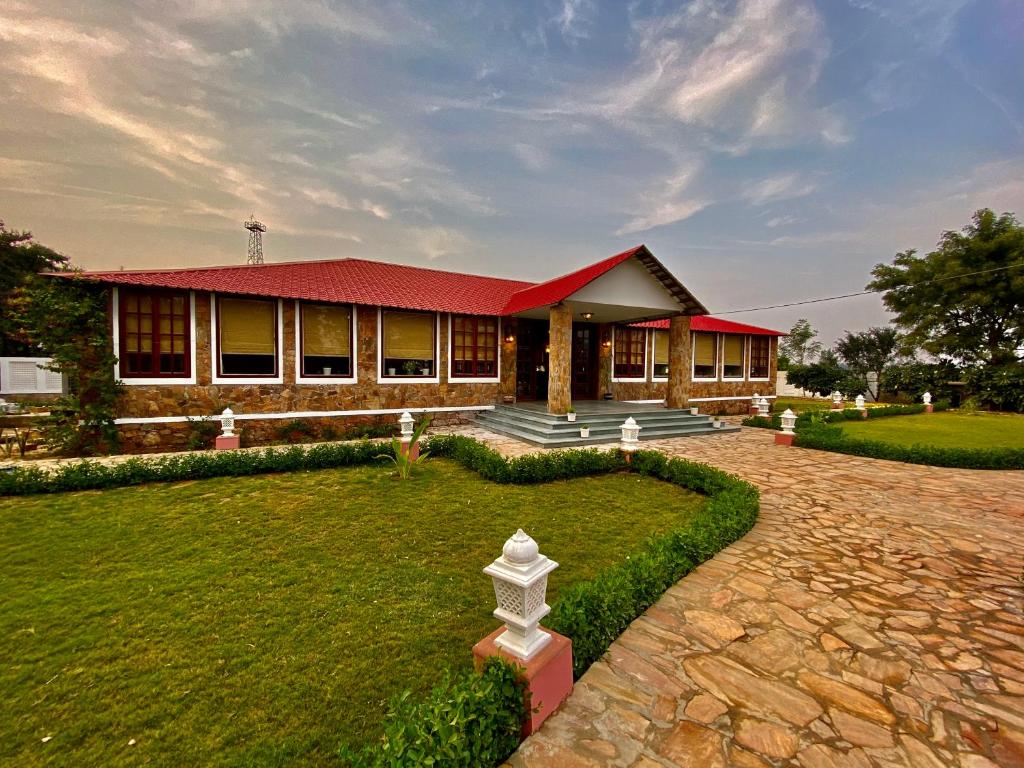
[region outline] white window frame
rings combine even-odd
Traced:
[[[669,375],[663,377],[655,375],[654,371],[655,359],[655,340],[657,333],[662,332],[669,336],[669,343],[671,347],[671,339],[669,329],[651,329],[651,332],[648,334],[650,338],[650,363],[651,381],[655,383],[663,383],[669,381]],[[670,361],[671,359],[671,350],[670,352]]]
[[[219,330],[217,312],[217,297],[236,298],[246,300],[271,301],[275,299],[265,297],[230,294],[217,294],[211,293],[211,351],[212,383],[223,385],[274,384],[283,384],[283,299],[277,298],[277,341],[276,345],[277,355],[277,376],[220,376],[218,372],[219,350]]]
[[[718,332],[702,331],[691,331],[691,381],[696,382],[716,382],[720,380],[718,376],[710,377],[697,377],[695,374],[695,338],[696,334],[710,334],[715,337],[716,359],[716,363],[715,368],[717,373],[721,371],[720,362],[721,358],[720,339],[722,334]]]
[[[755,338],[763,338],[759,335],[748,335],[748,360],[746,369],[747,373],[747,380],[753,382],[766,382],[770,381],[772,349],[772,336],[762,336],[768,340],[768,376],[762,377],[753,377],[751,372],[752,370],[752,343]]]
[[[439,312],[432,312],[435,318],[435,352],[434,377],[421,377],[399,376],[390,377],[384,375],[383,356],[383,339],[382,320],[384,311],[415,312],[427,315],[426,311],[391,307],[377,307],[377,383],[390,385],[411,384],[440,384],[441,356],[441,329]]]
[[[311,306],[330,306],[330,303],[295,300],[295,380],[297,384],[318,385],[349,385],[358,383],[358,364],[357,351],[358,347],[357,324],[357,306],[353,304],[339,304],[335,306],[351,306],[351,320],[350,337],[351,343],[351,368],[352,374],[348,376],[321,376],[311,377],[302,375],[303,343],[301,333],[301,305],[304,303]]]
[[[190,367],[191,375],[187,377],[168,377],[122,378],[120,370],[120,336],[119,287],[114,286],[112,294],[112,338],[113,355],[117,359],[114,365],[114,381],[129,386],[178,385],[197,385],[197,336],[195,291],[188,291],[190,310]],[[145,286],[137,286],[141,289],[151,288],[155,290],[161,290],[157,287]]]
[[[612,326],[611,372],[611,381],[614,383],[645,383],[649,380],[647,374],[650,369],[648,363],[647,350],[650,335],[647,328],[639,329],[644,331],[645,337],[644,343],[645,357],[645,363],[644,367],[645,375],[642,377],[615,377],[615,362],[616,326]]]
[[[454,376],[452,372],[453,368],[452,341],[452,324],[453,314],[460,314],[460,316],[469,316],[462,313],[448,313],[447,356],[448,360],[447,371],[447,383],[470,384],[474,383],[487,384],[496,384],[501,382],[502,333],[502,318],[498,317],[497,340],[497,375],[492,377],[476,377]]]
[[[724,382],[742,382],[746,380],[747,368],[749,364],[749,357],[747,343],[747,336],[739,334],[733,334],[722,332],[718,334],[720,347],[719,352],[719,368],[720,380]],[[738,377],[726,377],[724,370],[725,366],[724,353],[724,344],[726,336],[740,336],[744,359],[741,363],[741,375]]]

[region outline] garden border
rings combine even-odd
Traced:
[[[451,459],[491,481],[502,484],[537,484],[622,471],[657,478],[706,495],[708,500],[682,527],[651,537],[625,561],[601,570],[594,579],[567,587],[553,606],[545,625],[573,640],[574,674],[577,678],[608,649],[613,641],[675,582],[751,529],[759,513],[759,491],[753,484],[710,466],[643,449],[630,455],[617,450],[573,449],[508,458],[471,437],[438,434],[427,439],[422,447],[433,456]],[[472,672],[448,677],[421,702],[399,697],[386,718],[381,741],[359,752],[341,746],[339,756],[350,765],[362,768],[387,768],[421,763],[425,757],[441,758],[444,765],[470,768],[503,762],[518,745],[527,711],[523,701],[525,687],[509,663],[488,663],[480,676]],[[155,482],[333,468],[370,464],[393,447],[386,443],[366,441],[290,448],[186,454],[150,460],[132,459],[114,466],[86,460],[48,472],[34,467],[0,475],[0,496],[106,489]]]

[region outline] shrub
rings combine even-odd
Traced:
[[[1024,413],[1024,363],[1012,363],[1004,366],[986,366],[964,370],[964,376],[972,396],[977,398],[984,406],[997,410]]]
[[[482,674],[469,673],[447,678],[423,701],[412,701],[407,693],[397,699],[384,723],[384,731],[380,744],[355,752],[343,747],[340,754],[343,763],[356,768],[404,768],[408,766],[431,765],[455,768],[474,768],[497,765],[509,757],[519,744],[527,710],[525,700],[526,688],[518,667],[493,656],[484,662]]]

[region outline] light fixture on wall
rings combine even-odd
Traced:
[[[594,316],[592,312],[582,312],[581,315],[582,318],[587,321],[591,320]]]
[[[612,343],[610,336],[606,334],[603,338],[601,344],[602,347],[607,349],[611,347]]]
[[[510,344],[514,342],[515,340],[515,335],[511,333],[507,333],[504,338],[505,342]]]

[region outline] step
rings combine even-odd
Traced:
[[[548,435],[569,434],[577,432],[582,424],[589,424],[592,433],[620,433],[622,422],[616,419],[603,421],[590,420],[573,423],[563,421],[557,422],[542,422],[522,420],[513,415],[495,411],[482,413],[477,416],[477,422],[492,424],[504,424],[540,434]],[[700,416],[689,416],[685,419],[665,417],[638,422],[641,427],[641,434],[654,429],[687,427],[710,428],[710,417]]]
[[[621,433],[619,429],[596,430],[592,428],[589,438],[580,438],[578,431],[554,433],[522,427],[514,422],[489,418],[482,418],[478,416],[476,421],[481,426],[498,433],[548,448],[561,447],[576,447],[617,442],[621,439]],[[668,438],[717,434],[739,431],[739,427],[725,426],[717,430],[707,423],[702,425],[679,425],[654,428],[647,431],[641,430],[640,441]]]

